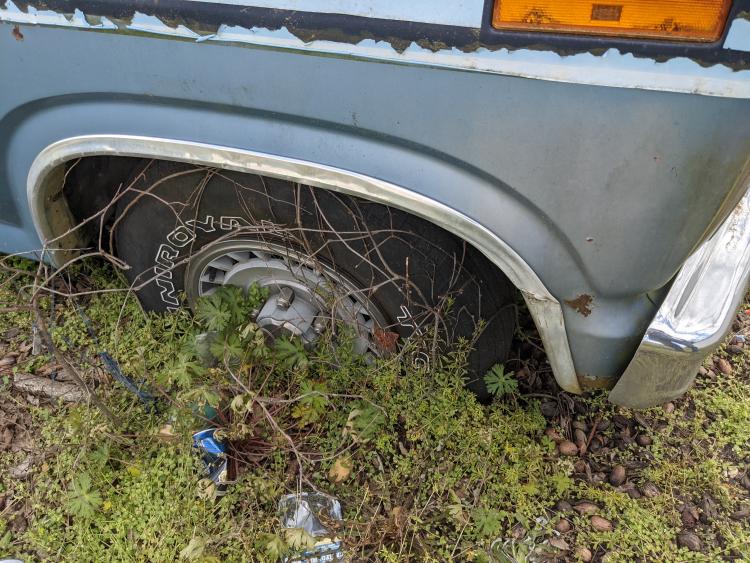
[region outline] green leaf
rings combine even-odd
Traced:
[[[556,493],[558,496],[562,495],[568,491],[573,485],[573,480],[565,474],[554,474],[550,479],[555,488]]]
[[[486,537],[498,535],[502,527],[502,513],[494,510],[481,508],[474,511],[473,516],[474,524],[478,534]]]
[[[210,331],[222,332],[229,324],[232,317],[229,305],[222,299],[222,293],[218,290],[209,296],[202,298],[198,303],[196,313],[198,320]]]
[[[343,431],[344,436],[350,436],[353,441],[363,443],[367,442],[376,436],[381,434],[381,431],[385,423],[385,418],[382,410],[371,404],[364,401],[356,403],[355,408],[350,411],[345,427]]]
[[[289,546],[295,550],[307,548],[314,546],[316,542],[315,538],[303,528],[292,528],[285,530],[286,540]]]
[[[267,556],[273,560],[280,560],[283,555],[287,553],[288,547],[282,538],[275,534],[269,535],[268,539],[264,546],[264,550]]]
[[[514,372],[505,373],[505,367],[501,364],[495,364],[483,378],[489,392],[495,396],[498,397],[514,393],[518,387],[518,383],[514,376]]]
[[[327,396],[328,390],[324,384],[305,381],[300,385],[300,393],[302,396],[298,404],[292,409],[292,416],[299,420],[300,424],[303,426],[316,422],[325,414],[329,401]]]
[[[193,560],[201,558],[206,548],[207,542],[204,538],[197,537],[193,537],[189,542],[187,546],[181,550],[179,555],[181,559],[189,560]]]
[[[67,506],[69,512],[75,516],[82,518],[91,518],[102,504],[102,499],[98,491],[92,488],[91,477],[86,473],[81,473],[72,483],[72,487],[68,494]]]
[[[275,349],[278,357],[283,367],[290,369],[295,367],[306,368],[308,364],[308,360],[306,352],[302,343],[298,340],[278,339],[275,344]]]
[[[237,333],[234,332],[227,335],[226,338],[217,339],[210,343],[210,349],[211,353],[217,360],[232,359],[237,359],[242,356],[244,349],[240,337]]]

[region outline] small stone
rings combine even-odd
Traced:
[[[642,492],[645,497],[649,498],[653,498],[659,496],[660,492],[658,488],[652,483],[646,483],[642,488]]]
[[[18,336],[21,333],[21,329],[17,327],[12,327],[5,332],[4,337],[7,340],[11,340]]]
[[[541,404],[540,409],[544,417],[549,419],[555,417],[558,413],[558,406],[556,402],[546,401]]]
[[[707,375],[708,371],[705,367],[701,366],[698,369],[698,375],[705,377]]]
[[[556,503],[555,507],[557,511],[562,512],[569,512],[573,510],[573,506],[567,501],[563,500],[561,500]]]
[[[677,539],[677,543],[679,547],[684,547],[691,551],[695,552],[700,551],[702,546],[700,538],[694,533],[690,531],[684,531],[679,534]]]
[[[522,524],[518,523],[511,528],[511,535],[514,539],[519,540],[523,539],[526,535],[526,530]]]
[[[726,359],[722,358],[718,358],[716,362],[716,366],[720,372],[726,375],[730,375],[732,372],[732,367],[730,363]]]
[[[32,461],[30,456],[29,456],[17,465],[11,467],[8,471],[9,476],[14,479],[24,479],[31,473],[32,469]]]
[[[576,420],[572,422],[572,427],[577,430],[580,430],[586,432],[588,429],[587,425],[584,421]]]
[[[746,472],[743,476],[740,482],[743,487],[748,490],[750,490],[750,473]]]
[[[16,534],[22,534],[28,527],[28,523],[25,517],[18,512],[11,522],[11,530]]]
[[[693,516],[689,510],[684,510],[681,514],[681,518],[684,528],[694,528],[697,523],[697,519]]]
[[[592,552],[588,548],[584,547],[578,547],[575,552],[575,559],[585,562],[583,563],[588,563],[592,560],[593,556]]]
[[[645,434],[639,434],[636,439],[636,441],[639,445],[643,447],[648,446],[652,444],[652,440],[651,437]]]
[[[571,530],[572,526],[569,520],[565,518],[560,519],[555,526],[555,530],[561,533],[566,533]]]
[[[731,514],[730,516],[733,520],[740,521],[747,519],[750,515],[750,506],[744,505],[738,510]]]
[[[601,419],[597,425],[597,430],[600,431],[604,431],[608,429],[609,428],[611,424],[609,420],[607,419]]]
[[[616,486],[620,486],[625,482],[626,478],[626,471],[624,466],[617,464],[612,470],[609,477],[609,481],[611,485]]]
[[[555,537],[548,540],[550,545],[562,551],[566,551],[570,549],[569,545],[564,539]]]
[[[583,460],[578,459],[574,464],[574,471],[577,473],[585,473],[587,468],[586,462]]]
[[[581,444],[586,444],[587,440],[587,437],[584,431],[580,429],[576,429],[574,433],[575,442],[580,448]]]
[[[612,522],[600,516],[595,515],[591,517],[591,523],[592,527],[598,531],[607,532],[611,531],[615,528]]]
[[[7,450],[11,446],[13,439],[14,434],[10,427],[6,427],[3,431],[0,440],[0,451]]]
[[[729,345],[725,348],[727,352],[733,355],[742,355],[744,352],[743,348],[737,345]]]
[[[662,407],[663,411],[667,414],[669,414],[673,413],[675,409],[675,405],[671,402],[668,402],[662,405]]]
[[[641,493],[637,488],[633,487],[626,490],[627,493],[630,497],[634,499],[638,499],[642,497]]]
[[[718,511],[716,506],[716,502],[710,497],[705,497],[702,502],[701,507],[702,513],[701,520],[707,523],[711,521],[716,519],[718,515]]]
[[[596,513],[600,509],[597,505],[591,502],[587,501],[583,501],[578,503],[573,508],[578,512],[583,515],[587,515]]]
[[[556,429],[549,427],[545,431],[545,435],[558,444],[566,440],[562,437]]]
[[[711,369],[708,369],[707,372],[707,377],[710,379],[716,379],[717,375],[715,371]]]
[[[1,359],[0,360],[0,369],[7,368],[13,366],[16,362],[16,358],[13,356],[6,356]]]
[[[564,441],[557,445],[560,454],[564,456],[573,456],[577,455],[579,450],[575,443],[568,441]]]
[[[627,418],[620,414],[616,414],[613,418],[614,423],[617,428],[621,430],[629,426],[629,421]]]

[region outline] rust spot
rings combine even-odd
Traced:
[[[622,11],[622,5],[593,4],[592,8],[591,19],[593,21],[603,21],[620,22]]]
[[[19,25],[15,25],[12,30],[12,34],[17,41],[22,41],[24,38],[24,36],[20,30],[20,29]]]
[[[379,350],[385,357],[389,356],[396,351],[399,334],[394,332],[385,331],[377,327],[374,329],[374,339]]]
[[[572,308],[582,315],[586,317],[590,315],[592,311],[590,306],[593,301],[593,296],[586,294],[580,294],[577,298],[570,300],[565,300],[565,303]]]

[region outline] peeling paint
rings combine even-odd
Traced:
[[[732,49],[741,51],[750,52],[750,20],[737,18],[733,21],[730,28],[723,46],[726,49]]]
[[[586,294],[580,294],[577,298],[570,300],[565,300],[566,304],[585,317],[588,317],[592,312],[591,305],[593,301],[593,296]]]
[[[161,36],[204,42],[226,42],[406,64],[433,66],[469,71],[475,71],[559,82],[687,93],[734,98],[750,98],[750,70],[735,70],[723,64],[704,66],[686,57],[675,57],[663,61],[626,54],[612,48],[597,53],[589,52],[566,55],[547,50],[472,47],[471,51],[429,43],[364,38],[354,43],[316,39],[314,32],[290,31],[287,27],[271,30],[261,27],[248,28],[221,24],[214,33],[198,32],[182,24],[169,25],[158,17],[137,12],[129,21],[122,22],[118,28]],[[117,25],[105,17],[95,26],[77,9],[72,16],[29,8],[27,12],[20,11],[11,0],[7,0],[6,9],[0,9],[0,21],[94,29],[118,29]],[[731,45],[737,45],[738,40],[730,33]]]
[[[322,40],[303,42],[285,28],[275,31],[260,28],[248,29],[236,26],[221,26],[217,33],[206,39],[320,52],[389,61],[447,67],[563,82],[630,88],[648,89],[742,98],[750,98],[750,71],[735,71],[720,64],[706,69],[690,59],[682,57],[660,62],[650,59],[637,58],[630,54],[623,55],[617,49],[610,49],[599,55],[588,53],[565,56],[550,51],[516,50],[501,49],[495,52],[482,47],[469,54],[455,48],[435,52],[412,43],[399,54],[387,42],[365,39],[354,45]]]
[[[127,28],[130,30],[177,37],[183,37],[198,40],[204,37],[189,29],[183,25],[179,25],[175,27],[168,26],[157,17],[136,12]]]
[[[0,21],[5,21],[16,23],[35,25],[43,25],[58,26],[91,29],[103,29],[114,30],[118,28],[112,21],[105,17],[101,17],[98,24],[91,24],[84,15],[82,11],[78,9],[74,10],[73,14],[69,17],[64,14],[48,10],[38,10],[30,5],[27,12],[20,10],[12,0],[7,0],[4,8],[0,8]]]

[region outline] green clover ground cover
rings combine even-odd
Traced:
[[[124,292],[97,293],[79,300],[98,332],[99,348],[93,343],[77,310],[64,298],[41,300],[56,343],[119,417],[115,423],[90,405],[36,404],[12,389],[13,372],[48,374],[54,358],[29,355],[32,313],[23,310],[0,314],[0,358],[13,356],[15,364],[1,368],[0,425],[13,433],[14,440],[0,452],[0,554],[30,561],[273,561],[310,541],[304,534],[280,530],[275,507],[281,495],[314,488],[338,497],[344,509],[344,522],[330,524],[354,560],[405,561],[503,561],[499,545],[523,562],[530,545],[552,538],[546,549],[561,559],[587,559],[587,550],[598,560],[718,560],[731,556],[750,558],[748,517],[737,516],[748,496],[742,482],[750,454],[750,400],[744,353],[730,356],[735,369],[721,377],[708,370],[685,400],[636,415],[608,404],[602,394],[574,400],[530,385],[529,369],[495,369],[486,377],[499,396],[489,405],[481,405],[462,385],[467,344],[450,349],[427,370],[413,368],[407,353],[369,363],[353,354],[345,332],[313,352],[286,340],[270,347],[246,314],[263,295],[230,291],[204,302],[194,318],[187,313],[165,316],[147,314]],[[190,433],[206,426],[205,415],[216,410],[221,435],[232,443],[239,467],[237,481],[221,499],[202,477],[202,464],[191,447]],[[602,448],[577,456],[561,456],[550,429],[569,436],[571,421],[586,422],[591,429],[593,420],[612,422],[600,432]],[[149,410],[105,373],[94,354],[107,349],[134,379],[145,382],[159,398],[159,409]],[[116,289],[120,282],[108,267],[87,263],[72,276],[93,289]],[[3,274],[0,303],[23,305],[31,276]],[[607,482],[608,469],[616,462],[628,468],[627,482],[643,494]],[[587,500],[612,529],[593,526],[591,514],[578,509]],[[694,551],[677,540],[686,529],[695,532],[701,547]],[[215,332],[206,350],[195,344],[195,335],[209,329]],[[637,428],[644,440],[623,439],[624,428]],[[543,404],[574,405],[543,416]],[[30,459],[30,472],[18,478],[18,466]],[[683,516],[694,508],[698,518],[690,526]],[[203,367],[206,353],[214,358],[214,367]]]

